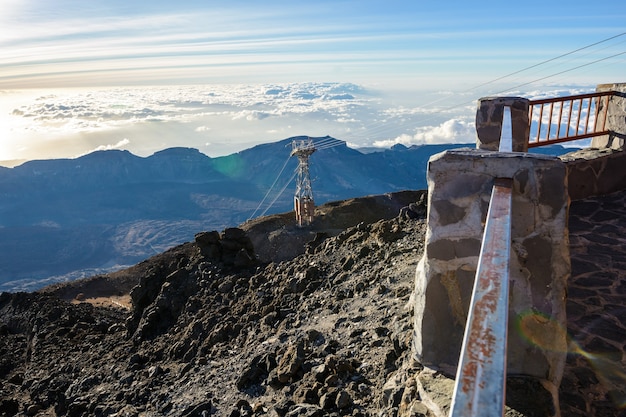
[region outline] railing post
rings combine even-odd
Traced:
[[[486,97],[479,99],[476,117],[477,142],[476,147],[483,150],[497,151],[499,149],[500,135],[502,129],[503,111],[504,107],[510,107],[511,111],[511,122],[513,143],[512,144],[512,151],[519,152],[527,152],[529,133],[528,118],[529,100],[521,97]]]
[[[617,92],[608,100],[604,101],[600,101],[599,119],[606,122],[605,129],[611,132],[607,135],[592,138],[591,148],[601,148],[623,149],[626,142],[626,83],[619,83],[615,84],[602,84],[597,86],[596,92],[611,91]]]

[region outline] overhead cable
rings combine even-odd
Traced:
[[[282,194],[290,183],[294,180],[297,174],[298,170],[296,169],[290,178],[285,184],[278,194],[277,195],[272,201],[269,205],[260,215],[260,216],[264,216],[267,212],[273,205],[278,199]]]
[[[288,155],[288,156],[279,173],[274,181],[266,193],[262,200],[257,207],[250,217],[247,219],[249,220],[253,218],[259,209],[261,207],[276,184],[278,180],[282,174],[290,159],[291,155]]]

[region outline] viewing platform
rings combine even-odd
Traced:
[[[427,368],[457,376],[450,411],[450,417],[495,417],[505,415],[505,405],[526,415],[549,416],[614,416],[626,409],[626,306],[626,219],[625,197],[626,193],[626,84],[599,84],[595,93],[535,101],[520,97],[489,97],[479,100],[476,116],[477,148],[445,151],[430,158],[428,168],[428,212],[424,254],[418,265],[415,282],[415,328],[413,340],[415,359]],[[558,157],[528,153],[528,148],[583,139],[592,142],[590,147]]]

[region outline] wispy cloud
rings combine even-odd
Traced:
[[[610,30],[612,20],[621,25],[620,16],[604,16],[603,25],[567,25],[572,21],[590,21],[588,9],[576,10],[576,14],[552,18],[550,28],[540,24],[542,17],[518,13],[510,11],[518,6],[508,3],[506,12],[485,4],[442,9],[433,4],[382,4],[372,1],[358,3],[320,0],[314,3],[285,2],[272,0],[263,3],[242,1],[217,6],[203,3],[133,2],[89,2],[29,0],[3,0],[0,18],[0,86],[15,87],[77,86],[225,82],[274,82],[337,80],[360,82],[375,80],[398,84],[409,81],[415,87],[424,82],[443,85],[478,80],[535,62],[566,49],[577,39],[584,44],[586,37],[601,37]]]
[[[101,145],[95,148],[81,154],[78,156],[81,156],[97,151],[114,150],[121,149],[125,147],[130,144],[130,140],[126,138],[125,138],[114,144],[111,144]]]

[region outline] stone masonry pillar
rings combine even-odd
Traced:
[[[515,152],[528,152],[528,141],[530,129],[529,122],[529,100],[521,97],[487,97],[479,99],[476,117],[477,142],[476,147],[483,150],[498,151],[499,145],[504,106],[509,106],[511,110],[512,135],[513,139],[512,150]]]
[[[461,149],[443,152],[430,158],[428,169],[428,213],[424,255],[417,266],[415,285],[415,302],[414,353],[417,360],[426,366],[454,375],[458,363],[482,239],[482,235],[494,178],[513,178],[513,183],[508,344],[507,363],[508,374],[534,378],[546,389],[558,416],[558,391],[567,352],[565,297],[570,268],[567,216],[569,203],[566,182],[566,167],[558,158],[528,153],[506,153],[478,150]]]
[[[592,139],[591,147],[600,149],[604,148],[623,149],[626,139],[626,83],[620,83],[616,84],[601,84],[596,87],[596,91],[600,92],[605,91],[615,91],[619,94],[609,99],[608,107],[606,109],[602,100],[599,111],[598,119],[603,120],[606,114],[606,129],[611,132],[609,135],[599,136]]]

